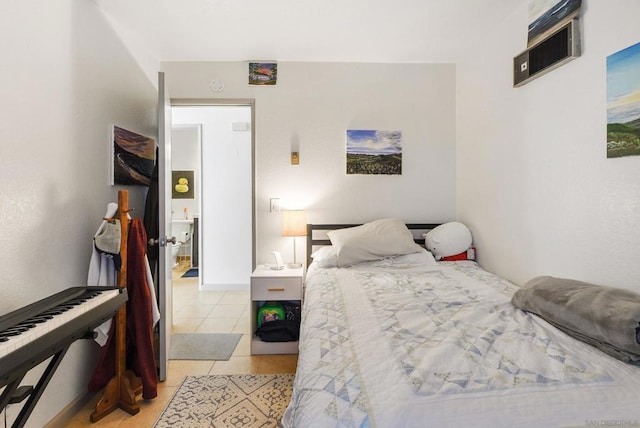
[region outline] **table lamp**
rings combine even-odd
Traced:
[[[306,223],[306,214],[304,210],[284,210],[282,213],[282,236],[289,237],[293,237],[294,249],[294,263],[288,265],[289,268],[301,268],[302,264],[296,262],[296,237],[301,236],[307,236]]]

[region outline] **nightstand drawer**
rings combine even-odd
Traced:
[[[251,283],[251,299],[255,301],[262,300],[267,301],[290,300],[300,300],[302,296],[301,282],[300,278],[252,278]]]

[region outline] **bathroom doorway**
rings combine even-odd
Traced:
[[[221,291],[248,290],[250,274],[255,264],[254,193],[254,150],[253,125],[254,109],[253,100],[229,103],[221,103],[216,100],[192,102],[188,100],[172,101],[172,121],[174,137],[172,147],[172,169],[177,177],[186,176],[186,185],[193,176],[193,193],[189,193],[191,189],[180,188],[182,194],[175,193],[172,202],[174,224],[186,224],[193,237],[190,245],[185,243],[185,248],[178,251],[178,258],[187,254],[192,264],[197,258],[197,272],[199,289]],[[173,233],[179,241],[184,241],[175,228]],[[177,181],[173,185],[182,185]]]

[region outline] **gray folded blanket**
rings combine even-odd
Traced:
[[[568,334],[594,346],[606,353],[625,362],[640,365],[640,295],[629,290],[600,286],[575,280],[541,276],[532,279],[513,295],[511,302],[519,308],[536,314]]]

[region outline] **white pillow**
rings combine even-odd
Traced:
[[[327,233],[337,254],[337,266],[341,267],[355,264],[365,261],[376,260],[389,257],[420,252],[422,248],[414,242],[413,236],[402,220],[392,218],[378,220],[355,227],[331,231]]]
[[[311,254],[313,261],[320,267],[337,267],[337,256],[336,251],[334,247],[330,245],[319,248],[317,251],[316,251]]]
[[[464,224],[457,222],[449,222],[436,227],[424,235],[426,248],[431,251],[437,260],[464,252],[471,246],[472,238],[470,231]]]

